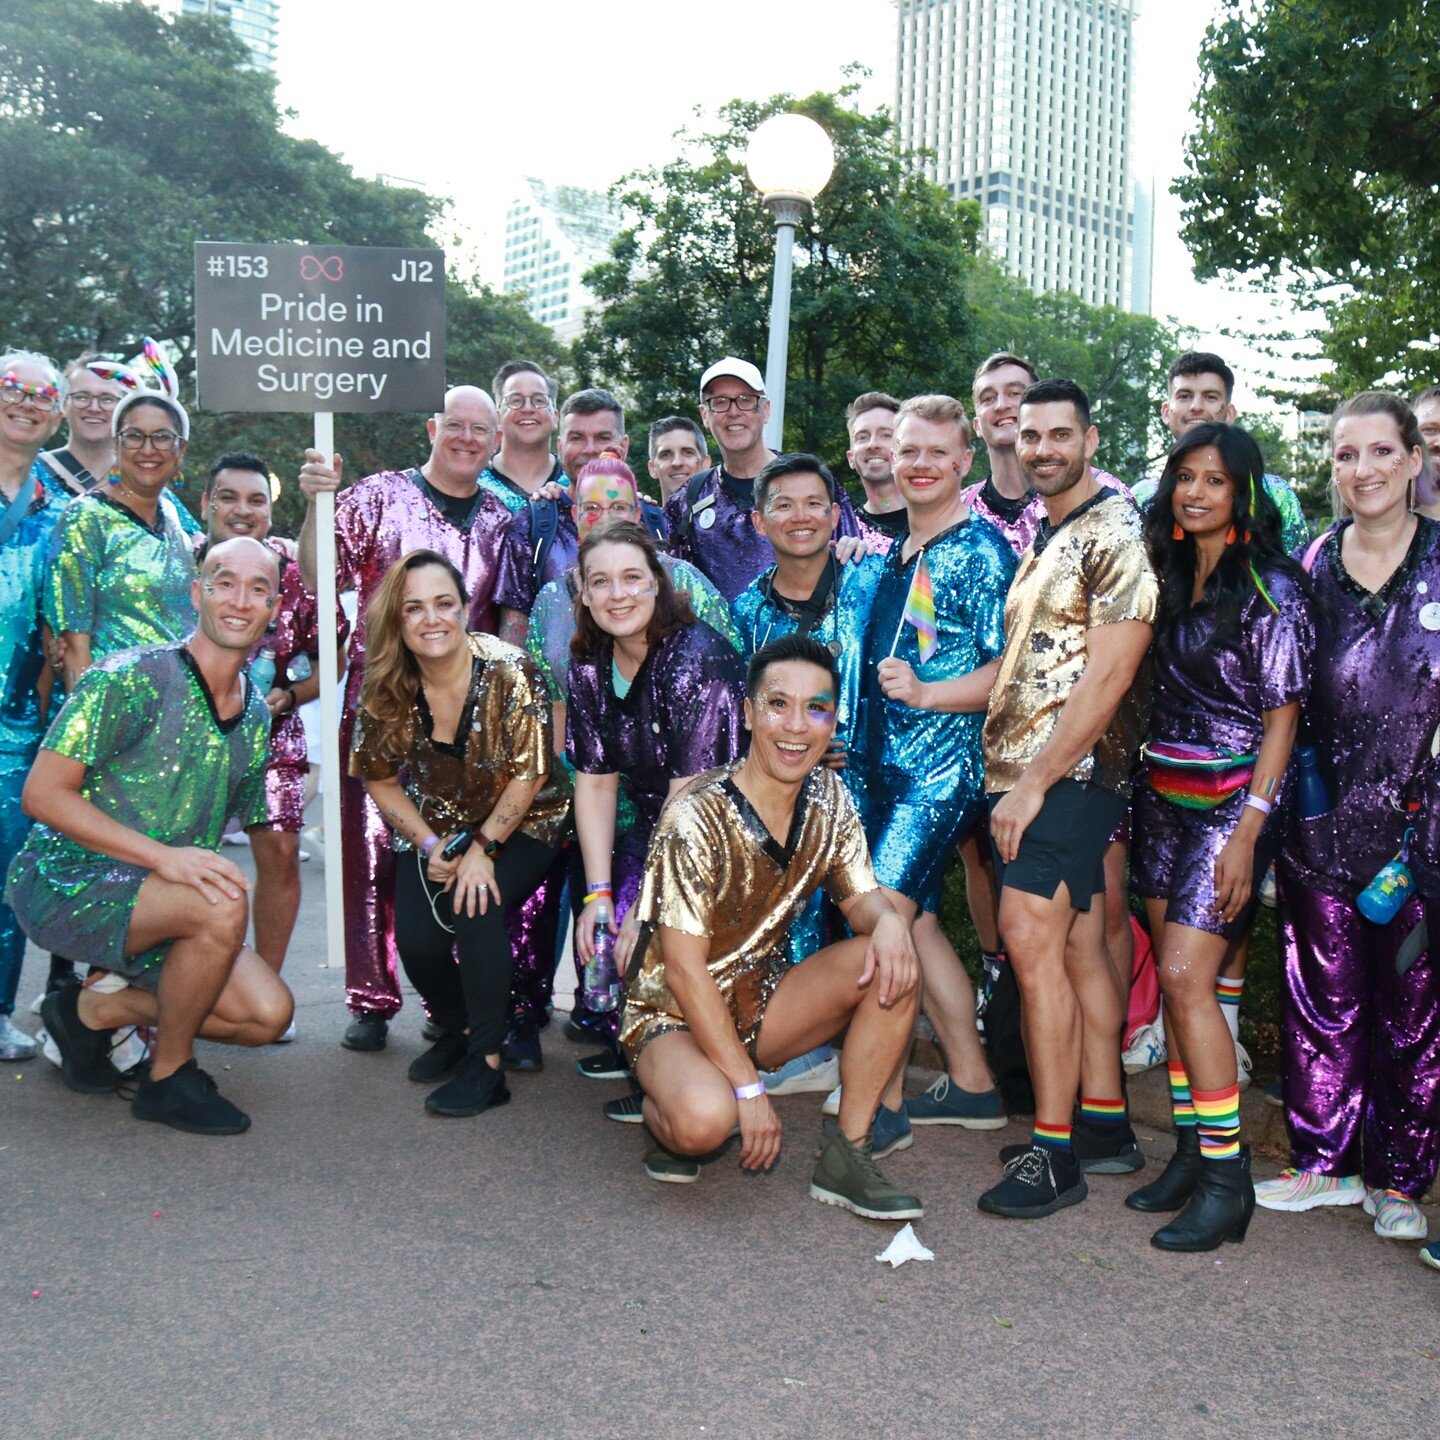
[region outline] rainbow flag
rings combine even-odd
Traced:
[[[927,661],[938,649],[938,639],[932,583],[923,551],[919,558],[907,599],[902,621],[913,626],[917,633],[917,649],[921,662]]]

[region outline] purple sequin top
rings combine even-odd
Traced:
[[[1407,805],[1435,789],[1436,762],[1431,755],[1440,721],[1440,524],[1421,516],[1406,558],[1378,593],[1367,592],[1343,569],[1340,542],[1351,521],[1343,521],[1318,549],[1311,574],[1318,600],[1316,664],[1299,743],[1313,743],[1333,807],[1329,813],[1312,820],[1292,819],[1284,853],[1301,882],[1321,892],[1352,899],[1398,851],[1407,825]],[[1418,817],[1422,846],[1432,846],[1436,819],[1428,808]]]
[[[612,646],[583,660],[571,660],[568,680],[567,755],[578,772],[621,775],[643,819],[652,826],[659,818],[671,780],[703,773],[740,756],[743,748],[743,698],[744,662],[731,644],[701,621],[679,629],[650,649],[624,699],[617,698],[612,682]]]
[[[1213,605],[1203,604],[1187,613],[1168,647],[1155,646],[1154,686],[1150,730],[1152,738],[1211,746],[1239,755],[1256,753],[1263,738],[1262,713],[1303,699],[1308,692],[1314,663],[1315,629],[1310,603],[1294,577],[1279,572],[1262,572],[1262,578],[1278,612],[1256,591],[1244,602],[1238,630],[1217,650],[1214,641],[1218,622]]]
[[[447,556],[461,571],[470,600],[468,628],[494,633],[492,607],[500,547],[511,516],[505,507],[488,489],[479,489],[469,527],[463,530],[451,523],[422,490],[418,471],[372,474],[338,496],[335,508],[338,586],[341,591],[352,588],[358,592],[358,620],[350,639],[351,664],[363,664],[365,617],[368,602],[393,563],[411,550],[429,548]]]
[[[730,603],[776,561],[769,541],[753,527],[752,481],[725,476],[722,484],[720,467],[712,467],[701,484],[691,520],[685,521],[688,485],[673,494],[664,509],[671,536],[671,552],[698,568]],[[848,495],[841,489],[838,498],[840,517],[836,538],[861,534],[854,509]]]
[[[501,547],[495,595],[495,604],[530,615],[540,590],[547,584],[562,578],[578,561],[579,537],[571,506],[565,501],[532,501],[515,513]],[[543,531],[540,524],[542,506],[553,511],[556,527],[538,578],[535,563]]]

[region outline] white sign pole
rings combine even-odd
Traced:
[[[343,846],[340,812],[340,789],[344,774],[340,749],[340,700],[336,645],[329,643],[328,626],[337,612],[337,576],[334,494],[326,492],[316,497],[317,630],[320,640],[319,651],[322,763],[322,799],[327,957],[329,969],[345,972],[343,883]],[[314,447],[329,461],[334,453],[334,417],[332,412],[314,413]]]

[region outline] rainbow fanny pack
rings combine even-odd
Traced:
[[[1160,797],[1173,804],[1193,810],[1213,810],[1250,783],[1258,756],[1233,754],[1183,742],[1150,741],[1143,748],[1148,784]]]

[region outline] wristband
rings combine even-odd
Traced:
[[[422,858],[428,860],[431,851],[439,841],[441,837],[433,833],[420,846]]]
[[[582,908],[586,905],[603,899],[608,901],[613,899],[612,891],[608,881],[600,884],[588,885]]]
[[[1245,806],[1252,807],[1268,817],[1273,810],[1272,802],[1260,796],[1253,794],[1247,794],[1245,801]]]
[[[295,691],[293,687],[286,687],[285,692],[289,697],[290,702],[286,714],[292,713],[296,710],[298,703]]]
[[[755,1082],[734,1088],[734,1097],[738,1100],[746,1100],[760,1097],[766,1093],[766,1087],[763,1079],[758,1079]]]

